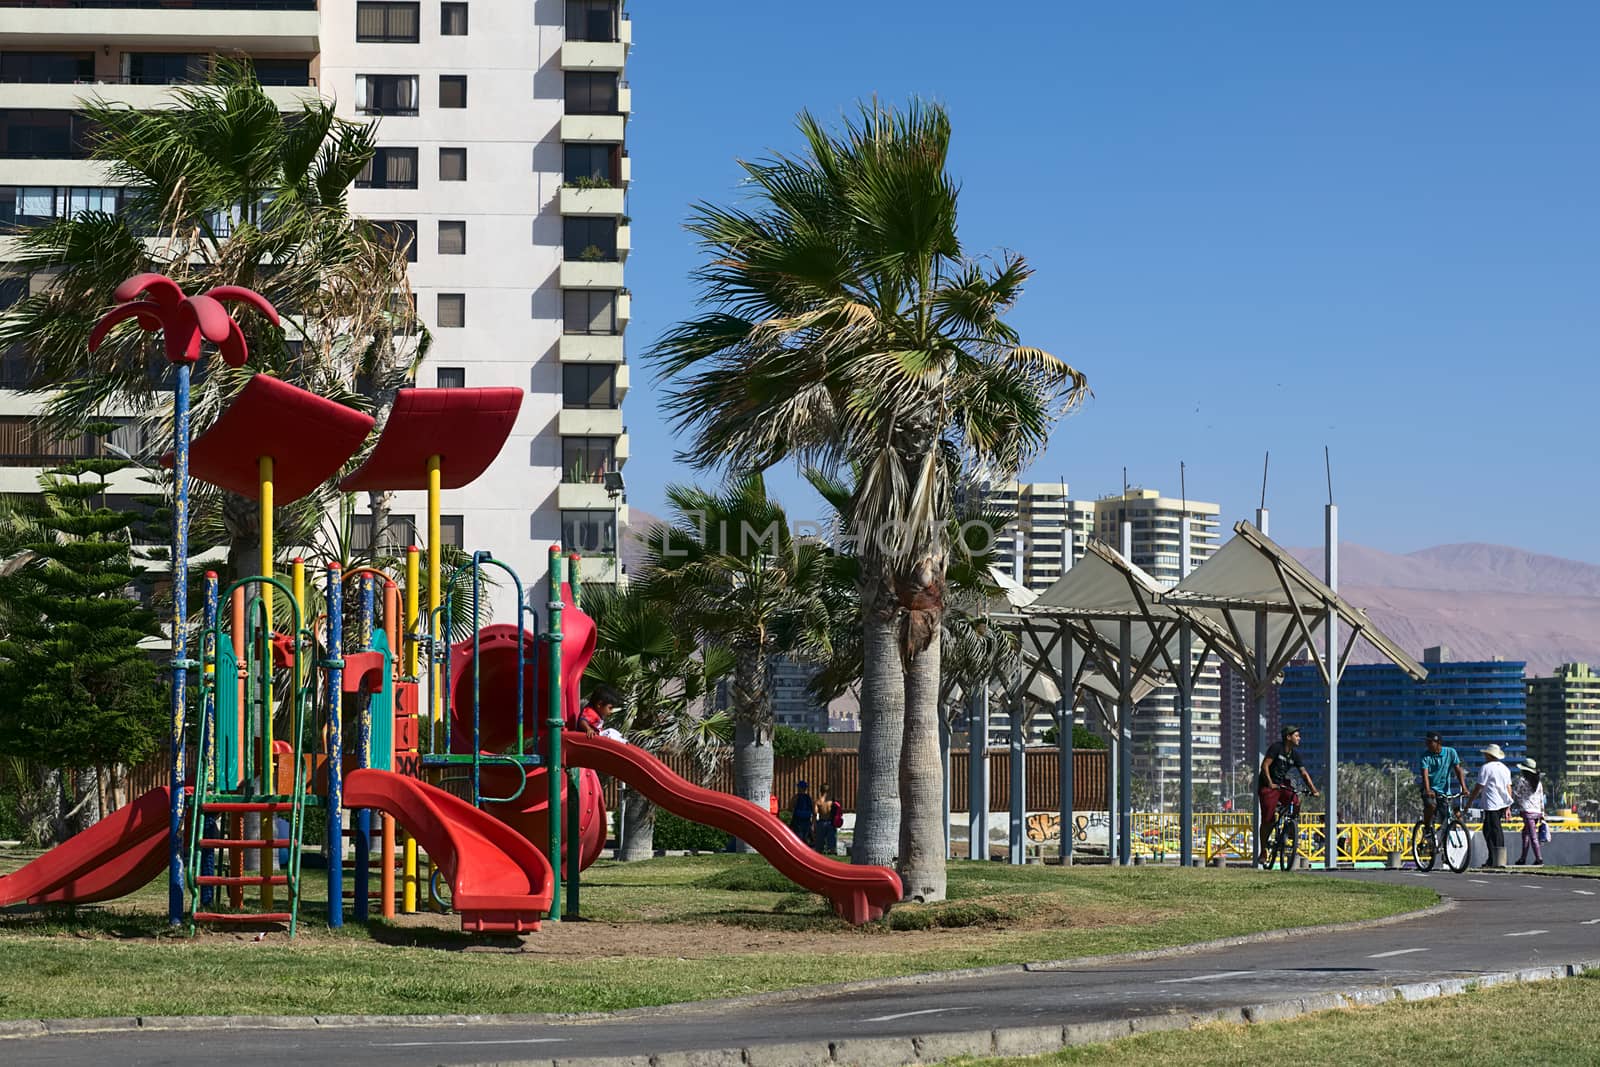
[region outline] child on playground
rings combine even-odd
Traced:
[[[613,711],[618,701],[617,695],[611,688],[602,685],[594,689],[578,714],[576,722],[568,725],[568,729],[578,729],[591,736],[608,736],[618,732],[607,728],[606,721]]]
[[[819,790],[817,801],[817,814],[815,824],[815,847],[820,853],[830,856],[835,855],[837,844],[837,829],[843,822],[843,806],[831,796],[831,786],[823,785]]]
[[[1536,760],[1529,758],[1522,761],[1512,789],[1513,800],[1523,820],[1521,857],[1516,861],[1517,865],[1527,865],[1530,850],[1533,856],[1533,865],[1543,865],[1541,842],[1541,834],[1544,822],[1545,796]]]

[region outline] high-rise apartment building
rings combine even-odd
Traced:
[[[530,590],[542,574],[548,545],[557,541],[587,553],[586,578],[616,580],[617,526],[627,519],[616,478],[608,488],[600,475],[621,469],[629,449],[620,406],[630,384],[623,339],[630,308],[623,270],[631,244],[625,193],[631,176],[625,136],[631,101],[625,74],[633,27],[620,0],[566,0],[565,4],[443,0],[100,0],[90,5],[10,0],[0,18],[0,224],[30,224],[85,210],[116,211],[125,195],[89,155],[77,102],[90,94],[136,107],[160,107],[171,86],[200,79],[218,55],[249,54],[274,100],[288,112],[310,93],[334,100],[341,116],[378,123],[378,152],[351,194],[351,208],[410,242],[412,292],[434,342],[416,386],[518,386],[528,392],[509,442],[482,479],[446,499],[445,538],[469,548],[491,548],[517,570]],[[38,470],[93,444],[46,441],[31,431],[32,401],[0,391],[0,489],[30,491]],[[426,511],[422,494],[401,493],[392,506],[399,541],[417,540],[412,524]],[[5,269],[0,247],[0,308],[16,300],[31,284]],[[12,353],[0,386],[16,386],[24,357]],[[502,613],[513,601],[501,590]]]
[[[1570,663],[1559,666],[1552,677],[1527,678],[1527,750],[1546,774],[1554,774],[1569,784],[1581,777],[1600,778],[1600,677],[1585,663]]]
[[[1210,558],[1219,546],[1219,504],[1165,497],[1157,490],[1132,487],[1122,493],[1099,498],[1094,503],[1095,537],[1121,551],[1123,523],[1131,529],[1129,559],[1167,589],[1182,579],[1180,551],[1182,519],[1189,518],[1191,570]],[[1133,724],[1134,772],[1157,796],[1177,787],[1181,774],[1181,742],[1180,719],[1176,687],[1168,686],[1156,690],[1136,704]],[[1193,706],[1193,754],[1196,782],[1218,783],[1221,766],[1221,683],[1218,664],[1213,657],[1195,679]]]
[[[1086,542],[1093,534],[1094,505],[1090,502],[1070,499],[1066,482],[1022,482],[988,483],[979,489],[987,507],[1016,515],[1015,521],[1006,528],[995,547],[996,564],[1034,592],[1043,591],[1060,578],[1070,564],[1082,558]],[[1015,570],[1020,561],[1020,574]]]
[[[1471,767],[1481,762],[1480,750],[1490,743],[1500,745],[1512,762],[1523,757],[1526,747],[1524,663],[1500,661],[1464,662],[1450,660],[1448,647],[1432,647],[1423,651],[1427,678],[1418,682],[1393,664],[1354,664],[1347,666],[1339,683],[1339,761],[1372,765],[1420,759],[1426,732],[1438,731]],[[1279,695],[1281,719],[1299,726],[1307,762],[1319,783],[1327,779],[1326,686],[1316,665],[1302,663],[1285,669]]]

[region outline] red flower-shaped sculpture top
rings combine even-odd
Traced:
[[[237,286],[221,286],[189,298],[173,280],[161,274],[148,273],[134,276],[120,284],[113,294],[118,306],[98,320],[89,337],[89,351],[96,352],[113,326],[132,318],[147,332],[163,331],[167,359],[174,364],[193,364],[200,358],[202,339],[216,345],[228,366],[244,366],[249,355],[243,333],[223,305],[229,302],[243,303],[255,308],[275,326],[281,321],[271,302],[252,290]]]

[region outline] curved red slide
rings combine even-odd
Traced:
[[[851,924],[860,924],[883,916],[903,895],[898,874],[884,867],[853,865],[822,856],[798,839],[780,820],[761,807],[743,799],[699,786],[681,778],[655,757],[629,744],[566,730],[562,744],[563,759],[568,765],[591,768],[618,778],[644,794],[653,803],[680,816],[724,830],[751,845],[782,874],[806,889],[831,898],[837,914]]]
[[[377,808],[394,816],[414,837],[450,882],[452,909],[460,914],[464,931],[484,933],[521,933],[537,930],[550,907],[552,896],[552,871],[542,852],[513,827],[447,792],[413,778],[377,769],[361,769],[350,772],[344,779],[343,803],[350,808]]]
[[[0,906],[25,902],[36,904],[85,904],[114,899],[141,888],[168,867],[169,788],[161,787],[151,790],[8,876],[0,877]]]

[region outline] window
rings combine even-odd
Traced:
[[[566,0],[566,39],[576,41],[610,42],[618,39],[619,0]]]
[[[562,437],[562,481],[569,483],[587,483],[597,481],[599,475],[613,469],[615,458],[615,440],[608,437]]]
[[[562,534],[562,546],[567,549],[590,553],[611,553],[615,551],[615,515],[613,511],[592,510],[572,511],[565,510],[561,512]]]
[[[442,328],[459,328],[464,326],[465,308],[465,294],[457,293],[440,293],[437,297],[437,327]]]
[[[79,434],[66,437],[57,437],[46,434],[36,416],[0,416],[0,467],[53,466],[67,460],[93,458],[104,455],[103,439],[89,434]]]
[[[563,290],[564,312],[564,332],[570,334],[597,334],[610,335],[616,333],[615,303],[616,292],[608,290]]]
[[[460,549],[465,549],[464,524],[464,517],[460,515],[440,515],[440,541],[445,546]]]
[[[370,224],[380,237],[392,247],[403,252],[407,262],[417,262],[417,220],[370,220]]]
[[[617,219],[605,217],[568,216],[563,218],[564,258],[570,261],[612,262],[617,259],[616,237],[617,233]]]
[[[358,113],[370,115],[411,116],[418,114],[418,75],[358,75],[356,81],[356,108]]]
[[[467,107],[467,77],[463,75],[441,75],[439,79],[439,107],[443,109],[458,109]]]
[[[390,513],[387,518],[386,534],[378,548],[396,548],[410,544],[419,538],[415,514],[398,514]],[[351,550],[355,553],[370,552],[373,548],[373,516],[369,513],[352,515]]]
[[[441,220],[438,225],[438,254],[443,255],[464,255],[466,251],[466,222],[462,220]]]
[[[418,187],[417,168],[417,148],[377,148],[372,159],[357,178],[356,184],[358,188],[414,189]]]
[[[89,136],[93,126],[85,117],[75,112],[63,110],[6,108],[0,110],[0,158],[84,159],[89,157]]]
[[[563,365],[563,406],[570,409],[612,409],[616,408],[615,385],[615,365],[607,363],[571,363]]]
[[[415,43],[419,41],[420,16],[420,4],[416,2],[371,2],[360,0],[356,5],[356,38],[358,42],[401,43]]]
[[[308,59],[261,59],[257,58],[252,61],[258,80],[265,86],[287,86],[302,87],[311,85]]]
[[[440,33],[444,36],[463,36],[468,34],[468,4],[464,2],[443,2],[441,6],[441,26]]]
[[[436,372],[436,388],[464,388],[466,383],[466,370],[462,367],[439,367]]]
[[[0,226],[37,226],[59,218],[73,217],[89,211],[125,215],[133,190],[117,187],[16,187],[0,186]]]
[[[467,181],[467,148],[439,148],[439,181]]]
[[[122,57],[123,74],[131,84],[154,85],[185,84],[204,81],[210,70],[210,56],[199,53],[125,53]]]
[[[618,114],[618,77],[617,73],[595,72],[576,72],[570,71],[565,74],[565,113],[570,114]]]
[[[76,53],[52,53],[0,52],[0,83],[63,84],[92,81],[94,77],[94,56],[92,52]]]
[[[568,184],[581,184],[611,186],[617,183],[620,170],[621,144],[565,143],[564,148],[564,181]]]

